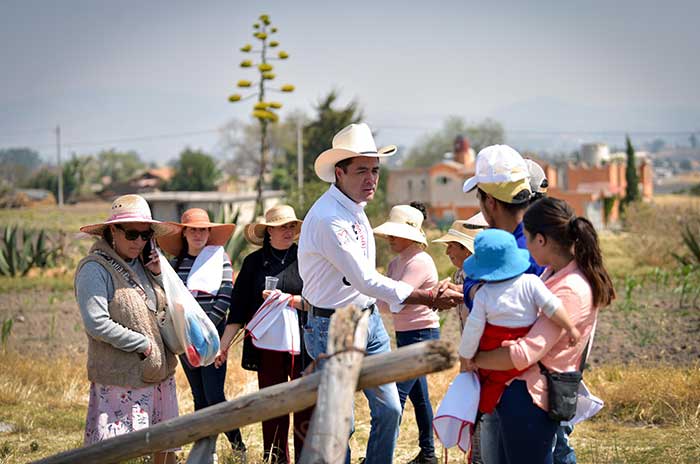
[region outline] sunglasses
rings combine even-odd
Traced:
[[[134,241],[140,236],[144,241],[148,241],[152,238],[154,233],[153,230],[141,231],[132,230],[128,230],[119,225],[115,225],[115,227],[124,232],[126,240],[130,241]]]

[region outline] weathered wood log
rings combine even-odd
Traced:
[[[300,464],[331,463],[342,462],[346,453],[347,445],[352,423],[352,415],[355,392],[367,343],[369,312],[353,307],[338,309],[331,318],[326,353],[328,357],[323,366],[316,404],[310,427],[305,438],[304,446],[300,460]]]
[[[157,424],[149,428],[113,438],[86,447],[70,450],[35,462],[43,464],[89,462],[114,463],[186,444],[205,437],[307,408],[315,403],[321,376],[318,372],[295,380],[266,388],[253,393]],[[364,358],[357,389],[369,388],[391,382],[397,382],[448,369],[457,362],[456,349],[452,343],[445,341],[429,341],[415,344],[390,352]]]

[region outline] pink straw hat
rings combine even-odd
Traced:
[[[83,226],[79,231],[93,235],[101,235],[105,228],[110,224],[131,223],[146,223],[150,224],[156,236],[175,234],[179,232],[179,227],[175,224],[158,221],[152,218],[150,207],[144,198],[138,195],[131,194],[121,196],[114,200],[111,206],[111,215],[105,222]]]

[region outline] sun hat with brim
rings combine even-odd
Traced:
[[[315,161],[314,166],[315,172],[321,180],[331,183],[335,182],[335,165],[339,162],[346,159],[362,156],[371,157],[386,157],[391,156],[396,153],[397,148],[394,144],[377,149],[372,133],[368,125],[364,123],[357,124],[351,124],[340,131],[333,137],[332,144],[332,148],[325,151],[319,155]]]
[[[472,229],[477,228],[477,229],[490,227],[484,216],[482,212],[480,212],[464,221],[463,227],[468,229]]]
[[[112,224],[116,225],[126,223],[146,223],[150,224],[155,236],[161,236],[173,234],[177,234],[180,230],[175,224],[153,220],[150,208],[147,202],[143,197],[133,194],[129,194],[118,197],[114,200],[111,206],[111,215],[105,222],[83,226],[80,229],[81,232],[93,235],[102,235],[105,228]]]
[[[525,249],[518,248],[515,238],[511,233],[498,229],[486,229],[478,234],[475,239],[475,253],[465,260],[463,266],[465,276],[473,280],[492,281],[500,281],[509,279],[524,273],[530,267],[529,252]]]
[[[179,223],[171,223],[178,227],[179,234],[161,237],[157,239],[158,245],[165,251],[174,256],[179,256],[183,248],[185,239],[181,233],[185,227],[190,228],[209,228],[209,236],[207,245],[220,246],[224,246],[228,241],[233,233],[235,228],[235,224],[228,224],[214,223],[210,221],[208,213],[204,210],[200,208],[190,208],[183,213]]]
[[[280,226],[291,222],[295,222],[298,228],[295,236],[295,240],[299,237],[302,221],[297,218],[294,210],[291,206],[285,205],[276,205],[265,212],[265,217],[257,222],[246,225],[244,229],[244,237],[250,243],[259,246],[263,244],[265,235],[266,228]]]
[[[434,243],[445,243],[456,242],[462,245],[473,254],[474,252],[474,240],[478,233],[482,231],[482,229],[476,228],[467,228],[468,225],[466,220],[458,220],[453,223],[447,233],[439,238],[432,241]]]
[[[482,183],[478,185],[481,190],[497,199],[506,203],[515,204],[527,203],[530,199],[532,193],[528,177],[517,181],[498,183]]]
[[[518,181],[529,177],[529,173],[527,165],[521,155],[514,149],[507,145],[493,145],[484,148],[478,153],[475,164],[475,175],[464,182],[462,190],[466,193],[475,189],[478,185],[490,183],[505,183]]]
[[[421,227],[423,220],[423,213],[419,210],[408,205],[399,205],[392,207],[388,221],[373,229],[374,235],[386,238],[390,236],[404,238],[427,246],[426,237]]]

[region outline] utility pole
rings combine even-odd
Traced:
[[[302,208],[304,204],[303,187],[303,173],[304,169],[303,162],[303,141],[302,118],[300,117],[297,121],[297,177],[299,196],[299,203]]]
[[[57,153],[58,175],[58,204],[59,208],[62,208],[64,204],[63,191],[63,174],[61,156],[60,126],[61,125],[57,125],[55,130],[56,132],[56,145]]]

